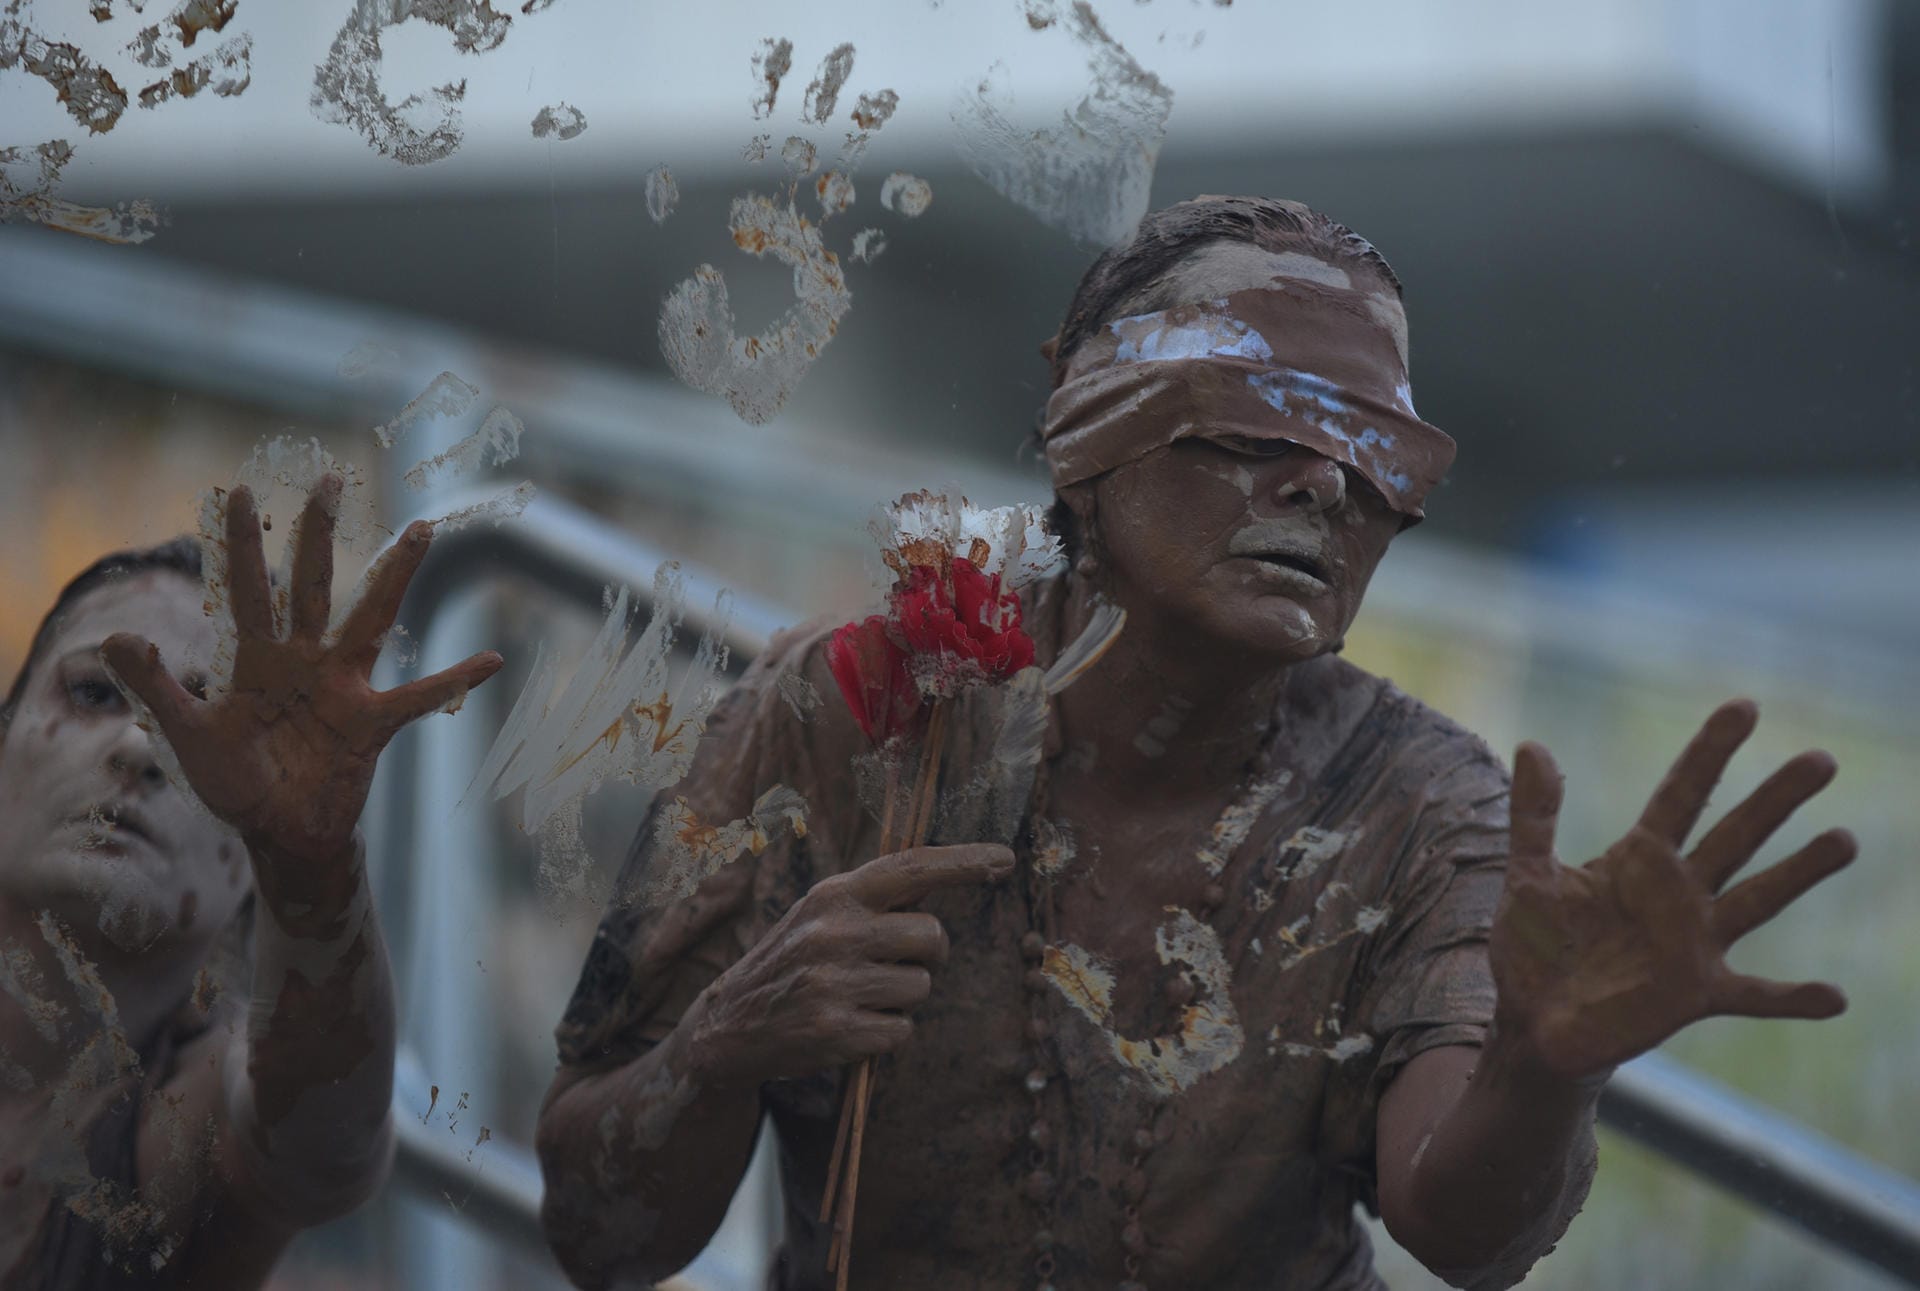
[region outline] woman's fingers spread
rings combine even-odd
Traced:
[[[1714,1014],[1763,1018],[1793,1018],[1815,1020],[1833,1017],[1845,1011],[1847,1003],[1844,993],[1834,985],[1818,982],[1787,983],[1730,973],[1715,991],[1711,1007]]]
[[[939,966],[947,961],[950,947],[948,936],[936,916],[920,912],[891,912],[875,916],[869,926],[870,944],[868,952],[872,959],[902,961]]]
[[[335,521],[344,480],[336,473],[329,472],[314,486],[296,522],[291,538],[293,550],[289,638],[317,641],[327,628],[331,604]]]
[[[1757,707],[1751,700],[1737,699],[1722,705],[1710,717],[1685,748],[1654,793],[1640,819],[1639,826],[1679,849],[1697,822],[1733,754],[1749,736],[1757,722]]]
[[[1557,820],[1564,796],[1564,780],[1552,756],[1544,746],[1528,740],[1516,749],[1510,804],[1510,862],[1516,870],[1535,868],[1543,862],[1550,866],[1554,855]]]
[[[108,637],[101,647],[101,656],[112,672],[152,714],[170,743],[178,744],[179,737],[186,734],[196,718],[199,703],[165,668],[156,646],[136,634],[122,633]]]
[[[337,644],[347,658],[364,662],[369,670],[384,639],[397,618],[407,587],[429,549],[434,526],[428,521],[415,521],[405,529],[399,539],[377,559],[366,579],[360,600],[350,608],[337,637]]]
[[[226,508],[226,535],[229,599],[237,632],[243,638],[270,639],[276,635],[271,600],[271,589],[264,557],[260,524],[251,490],[244,486],[237,486],[228,493]]]
[[[468,691],[485,681],[503,666],[503,659],[497,652],[485,651],[432,675],[382,693],[375,698],[375,723],[386,739],[409,723],[425,715],[457,706]]]
[[[1714,903],[1712,913],[1713,930],[1722,946],[1728,946],[1774,917],[1811,888],[1849,864],[1858,853],[1855,837],[1843,828],[1821,834],[1789,857],[1727,890]]]
[[[1790,760],[1709,830],[1689,857],[1688,864],[1709,892],[1718,892],[1798,808],[1828,785],[1838,769],[1834,758],[1822,751],[1809,751]]]

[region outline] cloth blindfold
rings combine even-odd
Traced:
[[[1349,467],[1380,492],[1393,510],[1417,521],[1424,497],[1439,483],[1455,454],[1454,440],[1416,415],[1396,329],[1399,308],[1382,297],[1306,279],[1276,278],[1273,286],[1244,290],[1219,299],[1116,320],[1080,345],[1047,405],[1041,435],[1055,488],[1092,479],[1184,437],[1289,440]]]

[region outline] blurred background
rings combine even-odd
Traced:
[[[1890,1169],[1919,1176],[1920,740],[1920,385],[1920,6],[1887,0],[1346,0],[1096,0],[1097,25],[1036,0],[631,5],[601,0],[456,7],[490,34],[403,20],[380,31],[378,78],[395,117],[460,143],[431,164],[401,165],[311,99],[343,26],[384,6],[240,0],[222,37],[250,34],[249,82],[129,109],[97,133],[21,65],[0,73],[0,149],[72,144],[57,196],[79,205],[150,201],[165,217],[147,242],[111,246],[36,223],[31,159],[4,156],[0,266],[0,673],[10,677],[56,588],[100,553],[192,528],[196,493],[227,480],[263,436],[314,437],[368,474],[389,527],[448,503],[400,485],[404,467],[460,438],[497,402],[525,422],[521,456],[497,473],[540,489],[526,522],[585,555],[566,575],[478,542],[414,630],[426,665],[486,643],[508,654],[507,681],[403,743],[369,824],[405,1006],[419,1121],[481,1175],[513,1183],[552,1064],[551,1037],[598,913],[541,899],[531,847],[501,812],[460,798],[539,645],[574,660],[603,618],[597,596],[568,593],[618,575],[643,590],[661,557],[741,594],[741,652],[767,627],[867,604],[865,514],[901,488],[957,484],[981,504],[1046,497],[1027,439],[1048,384],[1038,352],[1113,219],[1203,192],[1300,198],[1371,238],[1405,281],[1419,408],[1461,444],[1453,474],[1382,569],[1348,651],[1491,741],[1544,740],[1570,777],[1564,853],[1584,858],[1619,835],[1697,721],[1730,693],[1755,695],[1764,716],[1721,801],[1809,744],[1833,750],[1843,772],[1766,855],[1842,822],[1859,834],[1862,860],[1736,952],[1743,970],[1843,983],[1852,1011],[1821,1026],[1713,1021],[1669,1045],[1672,1057]],[[1590,1206],[1526,1285],[1547,1288],[1886,1288],[1902,1284],[1611,1133]],[[798,184],[797,202],[844,264],[851,308],[774,420],[755,426],[673,379],[655,334],[662,299],[704,262],[724,273],[741,333],[759,331],[794,302],[793,269],[741,253],[726,227],[732,199]],[[556,1276],[447,1185],[406,1176],[363,1213],[301,1240],[281,1287],[523,1287]],[[890,88],[900,103],[854,173],[853,207],[830,218],[781,156],[789,136],[838,157],[856,97]],[[33,0],[26,21],[143,85],[126,44],[162,13]],[[425,424],[390,452],[372,434],[443,369],[480,389],[472,416]],[[688,1286],[750,1287],[765,1180]],[[617,865],[646,797],[619,787],[589,801],[587,845],[602,866]],[[843,41],[854,46],[852,73],[828,122],[803,121],[805,83]],[[770,111],[756,117],[754,56],[769,37],[792,40],[792,70]],[[894,171],[925,179],[933,200],[917,217],[881,196]],[[1439,1286],[1383,1241],[1382,1268],[1394,1288]],[[1049,148],[1112,182],[1086,184],[1034,162]],[[538,134],[536,114],[565,103],[586,129]],[[465,85],[450,126],[431,88]],[[368,373],[340,361],[366,345],[384,356]],[[983,101],[1008,130],[983,134]]]

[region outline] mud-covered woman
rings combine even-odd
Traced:
[[[845,1065],[878,1054],[850,1254],[853,1287],[1353,1291],[1380,1286],[1357,1210],[1375,1210],[1405,1248],[1457,1286],[1511,1286],[1558,1237],[1579,1207],[1595,1170],[1594,1105],[1613,1067],[1710,1014],[1819,1018],[1844,1007],[1833,986],[1754,980],[1727,967],[1726,948],[1852,858],[1851,837],[1831,830],[1767,871],[1735,881],[1758,847],[1834,774],[1826,754],[1801,754],[1697,838],[1709,792],[1757,718],[1744,701],[1714,712],[1613,848],[1577,867],[1553,852],[1562,782],[1544,748],[1522,744],[1511,772],[1471,733],[1338,656],[1376,566],[1445,475],[1455,444],[1414,412],[1400,281],[1367,241],[1293,202],[1210,197],[1157,212],[1087,272],[1049,353],[1054,384],[1040,432],[1072,561],[1028,597],[1023,618],[1044,667],[1111,602],[1128,616],[1112,649],[1054,702],[1012,851],[951,828],[926,848],[884,856],[854,783],[863,734],[832,701],[808,718],[785,703],[789,671],[833,695],[823,627],[779,639],[721,706],[681,796],[702,820],[738,819],[772,783],[797,787],[811,804],[807,833],[720,871],[677,905],[616,909],[601,927],[559,1035],[562,1063],[540,1123],[549,1237],[574,1280],[590,1288],[666,1275],[698,1253],[722,1217],[764,1114],[778,1127],[787,1210],[776,1287],[825,1288],[832,1233],[821,1219]],[[978,691],[953,716],[940,793],[959,793],[995,754],[996,692]],[[644,827],[628,863],[636,887],[660,851]]]
[[[253,498],[244,487],[227,493],[222,574],[203,586],[204,544],[194,537],[102,557],[69,583],[43,621],[0,712],[0,1285],[11,1291],[258,1287],[294,1233],[354,1209],[382,1182],[390,1161],[395,1002],[357,825],[380,749],[406,723],[446,706],[500,667],[491,653],[383,694],[368,681],[409,579],[432,541],[429,525],[411,526],[376,564],[357,603],[332,624],[334,525],[343,481],[329,474],[313,490],[291,536],[290,575],[277,586],[269,575]]]

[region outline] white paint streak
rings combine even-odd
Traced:
[[[1290,785],[1292,773],[1282,769],[1249,787],[1243,798],[1229,806],[1211,828],[1208,841],[1196,852],[1196,858],[1209,875],[1217,877],[1248,836],[1253,827],[1271,804]]]
[[[1162,965],[1186,964],[1185,976],[1196,988],[1195,1000],[1184,1009],[1179,1032],[1142,1041],[1119,1035],[1112,1027],[1113,972],[1090,952],[1070,944],[1048,946],[1041,969],[1072,1005],[1104,1032],[1116,1059],[1142,1075],[1155,1094],[1164,1098],[1180,1092],[1234,1061],[1244,1048],[1244,1034],[1230,997],[1231,973],[1216,931],[1179,906],[1165,908],[1171,917],[1155,931],[1156,952]]]
[[[622,587],[614,598],[604,626],[564,684],[543,652],[473,782],[498,798],[523,790],[520,824],[526,831],[541,834],[543,876],[583,874],[589,863],[578,837],[579,807],[584,798],[612,776],[655,789],[675,783],[687,772],[708,716],[721,695],[726,652],[721,644],[731,612],[731,596],[721,592],[712,619],[676,689],[670,686],[667,659],[684,613],[684,584],[676,566],[668,562],[656,574],[652,613],[644,630],[629,647],[629,636],[635,616],[629,591]],[[544,830],[550,819],[557,822],[553,833]]]

